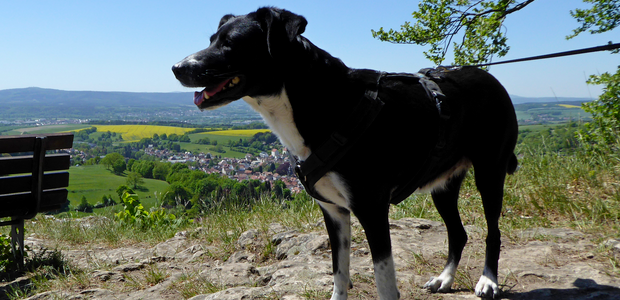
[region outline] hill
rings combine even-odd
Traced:
[[[60,118],[106,120],[145,121],[178,121],[204,124],[246,122],[261,120],[260,116],[256,113],[243,101],[237,101],[223,108],[205,113],[201,113],[192,102],[194,92],[153,93],[78,91],[67,91],[32,87],[28,88],[0,90],[0,119],[6,121],[32,119],[56,119]]]
[[[580,97],[523,97],[514,95],[510,95],[512,101],[515,105],[519,104],[532,103],[562,103],[571,102],[573,103],[578,102],[580,103],[592,101],[594,100],[590,98]]]
[[[69,91],[31,87],[27,88],[0,90],[0,119],[7,120],[53,118],[74,118],[79,119],[153,121],[161,120],[170,121],[181,121],[193,123],[206,123],[239,122],[251,120],[260,120],[260,116],[242,101],[237,101],[216,110],[201,114],[192,102],[193,92],[150,93],[120,92],[82,91]],[[512,95],[513,104],[534,103],[547,103],[586,102],[592,100],[587,98],[549,97],[524,97]]]

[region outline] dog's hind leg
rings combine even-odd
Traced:
[[[486,250],[485,265],[483,273],[478,282],[475,289],[475,294],[480,297],[491,298],[499,298],[500,294],[497,275],[498,273],[498,263],[501,243],[500,238],[500,232],[498,224],[502,208],[504,181],[506,174],[506,167],[493,167],[485,165],[478,168],[474,162],[476,184],[482,198],[488,230],[488,234],[486,240]]]
[[[351,288],[352,284],[349,277],[350,249],[351,240],[350,219],[350,211],[334,204],[318,201],[323,212],[324,218],[330,241],[332,250],[332,256],[334,280],[334,288],[331,300],[342,300],[347,299],[347,290]]]
[[[371,252],[374,267],[376,287],[378,291],[379,299],[384,300],[392,300],[399,299],[400,295],[397,286],[394,262],[391,249],[391,243],[388,218],[389,204],[384,205],[361,205],[353,207],[353,212],[359,220],[365,231]]]
[[[444,189],[437,190],[431,193],[435,206],[444,221],[447,228],[449,247],[447,262],[442,273],[438,277],[433,277],[423,286],[432,292],[440,292],[445,293],[450,291],[455,278],[456,270],[460,260],[463,249],[467,241],[467,235],[461,221],[457,205],[459,192],[461,185],[466,173],[462,173],[452,178],[448,183]]]

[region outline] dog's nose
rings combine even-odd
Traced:
[[[178,63],[174,65],[173,64],[172,69],[173,73],[177,74],[177,73],[181,68],[181,63]]]

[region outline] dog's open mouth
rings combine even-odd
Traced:
[[[241,82],[241,78],[237,76],[237,77],[227,79],[218,84],[217,86],[209,88],[209,87],[199,92],[195,92],[194,97],[194,104],[200,107],[205,101],[209,100],[215,96],[227,90],[233,89]]]

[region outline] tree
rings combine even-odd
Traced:
[[[126,181],[127,185],[132,186],[133,186],[134,189],[137,189],[138,186],[144,184],[144,180],[141,174],[137,172],[131,171],[127,176]]]
[[[129,159],[127,163],[126,167],[128,170],[132,170],[132,168],[133,164],[137,161],[134,159]]]
[[[102,164],[109,170],[112,168],[117,161],[123,161],[124,164],[124,158],[121,154],[114,152],[106,155],[100,162]]]
[[[527,0],[520,2],[513,0],[488,0],[476,1],[472,4],[470,0],[422,0],[418,5],[418,11],[411,13],[416,22],[412,25],[408,22],[402,25],[400,32],[392,29],[386,31],[382,28],[376,31],[372,30],[372,36],[382,41],[405,44],[431,45],[431,50],[423,52],[425,56],[437,65],[441,65],[450,46],[454,47],[455,64],[459,65],[483,63],[489,60],[493,55],[502,56],[506,55],[509,49],[505,33],[502,29],[503,23],[508,15],[517,12],[530,4],[535,0]],[[463,31],[461,41],[452,43],[453,39],[459,34]]]
[[[123,158],[119,160],[117,160],[113,163],[112,170],[114,174],[119,175],[123,173],[126,169],[126,164]]]
[[[93,205],[89,203],[88,202],[85,196],[82,196],[82,197],[79,204],[76,208],[76,211],[85,212],[92,212],[93,208]]]
[[[184,207],[189,208],[191,205],[190,199],[193,197],[192,193],[186,188],[181,184],[176,182],[169,185],[167,189],[164,191],[164,195],[162,198],[162,205],[168,207],[175,207],[178,205],[186,206]]]
[[[503,23],[507,16],[524,8],[536,0],[481,0],[477,1],[463,0],[421,0],[418,6],[418,11],[413,12],[414,24],[405,22],[399,31],[391,29],[386,31],[382,28],[376,31],[372,29],[372,36],[382,41],[407,44],[430,45],[430,50],[424,52],[426,57],[438,65],[442,63],[450,45],[454,48],[455,65],[477,64],[489,61],[495,55],[502,57],[509,51],[506,34],[502,29]],[[592,114],[593,121],[588,127],[586,132],[582,132],[581,140],[587,144],[613,147],[603,151],[613,151],[620,146],[620,66],[614,74],[606,73],[591,76],[587,83],[604,85],[604,91],[598,100],[584,105],[584,110]],[[588,9],[576,9],[569,14],[581,25],[565,38],[570,39],[584,32],[595,34],[610,31],[620,26],[620,0],[582,0],[592,6]],[[461,37],[460,41],[452,42],[457,35]]]
[[[442,63],[449,48],[453,46],[456,65],[475,64],[487,62],[495,55],[502,57],[511,49],[507,44],[506,32],[502,31],[503,23],[508,16],[521,10],[536,0],[481,0],[477,1],[463,0],[422,0],[418,5],[418,11],[411,13],[416,23],[405,22],[399,30],[389,29],[371,30],[372,36],[382,41],[403,44],[431,45],[431,50],[423,52],[426,57],[438,65]],[[572,38],[583,32],[598,33],[609,31],[620,25],[620,0],[582,0],[593,5],[591,9],[577,9],[569,13],[582,25],[566,38]],[[457,38],[461,40],[452,42]]]
[[[165,180],[171,170],[170,163],[157,163],[154,167],[152,171],[153,177],[154,179]]]

